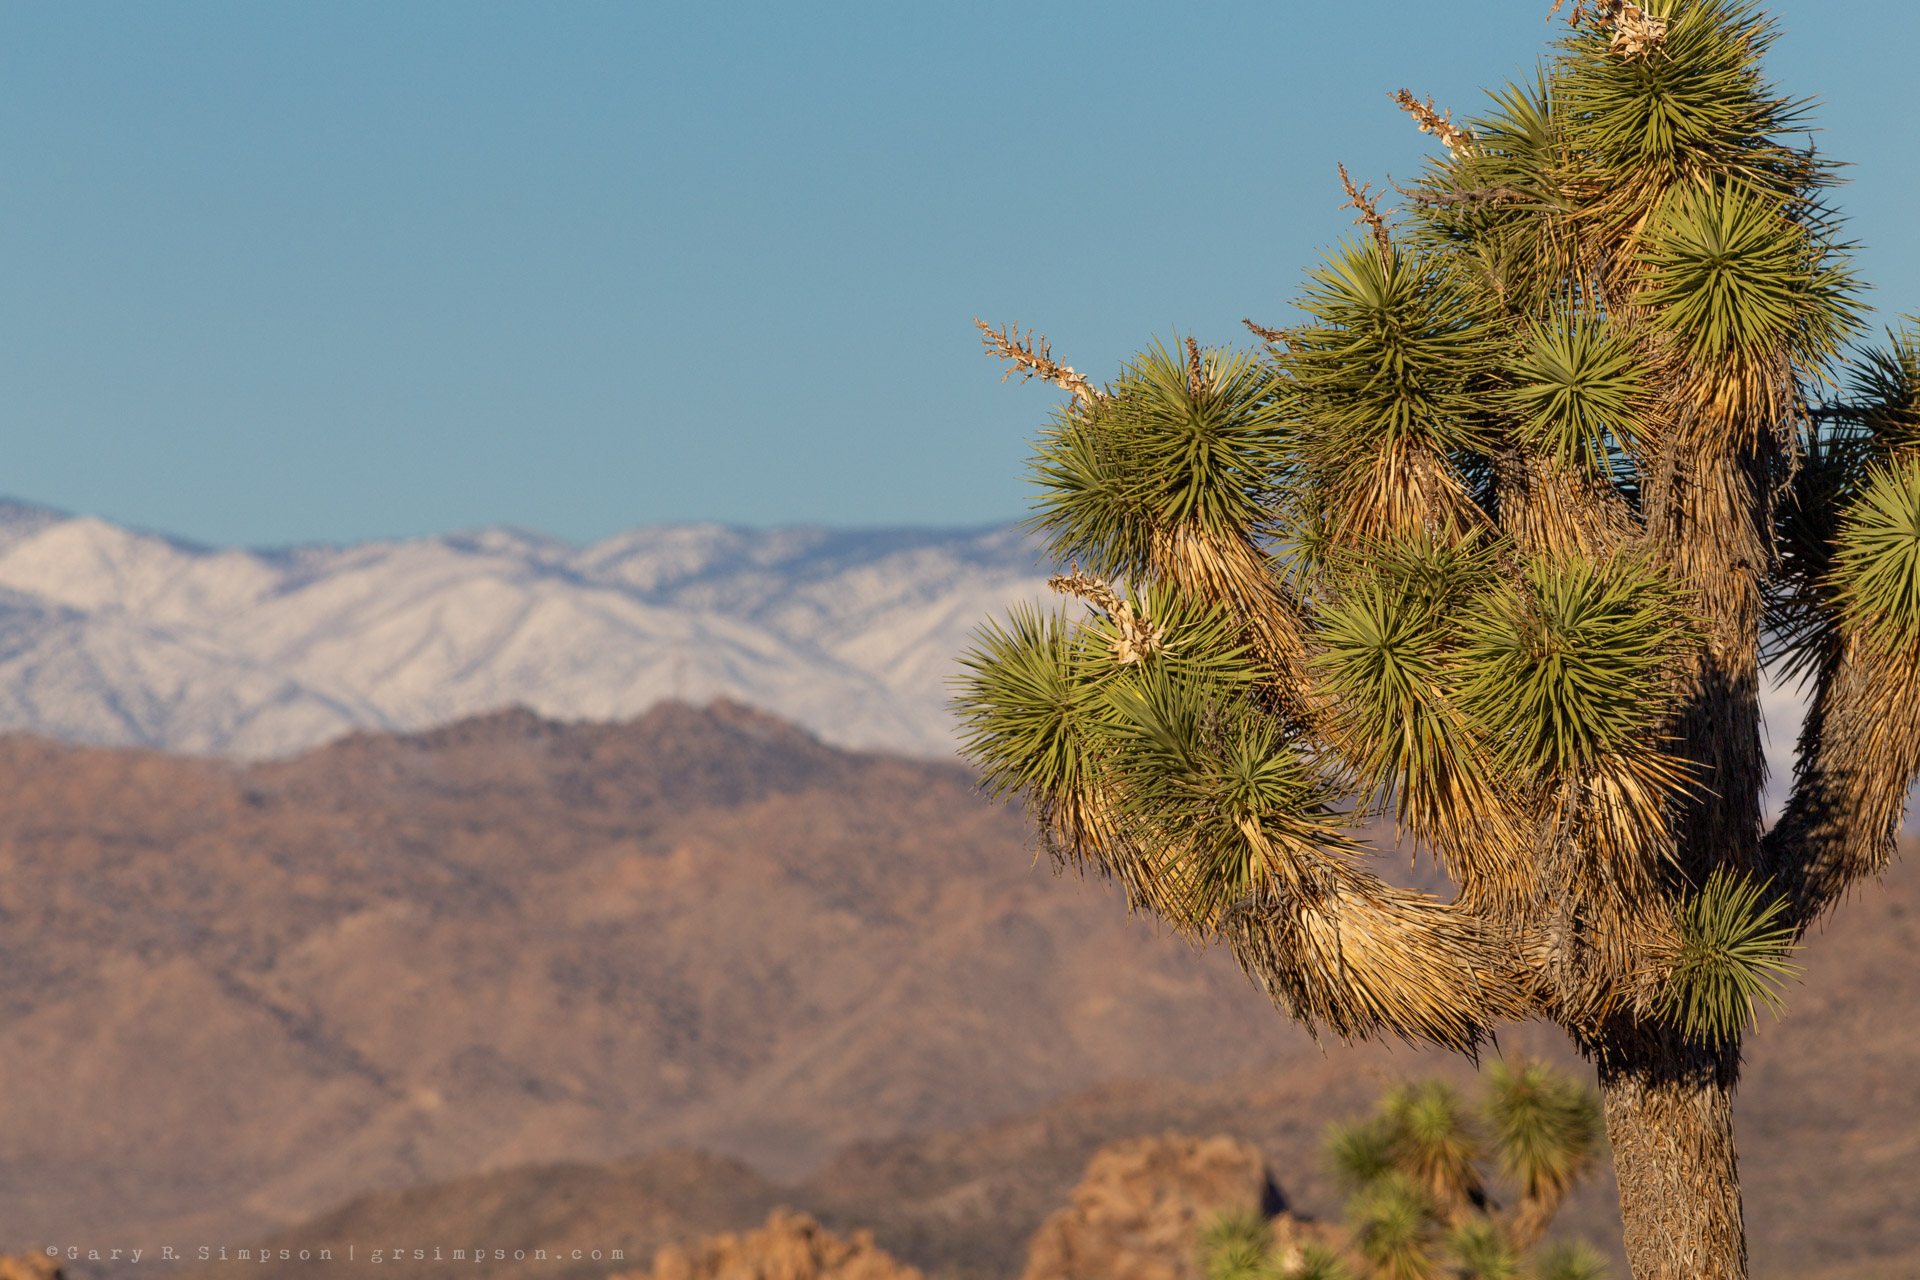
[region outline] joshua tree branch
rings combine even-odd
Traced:
[[[1525,203],[1538,199],[1523,192],[1506,187],[1485,187],[1459,191],[1441,191],[1423,187],[1407,190],[1409,195],[1420,203],[1431,205]]]
[[[1502,1022],[1536,1013],[1529,970],[1494,930],[1460,907],[1441,904],[1425,894],[1393,887],[1347,864],[1328,859],[1311,878],[1289,887],[1271,886],[1228,909],[1218,926],[1240,964],[1282,1011],[1316,1032],[1322,1026],[1348,1040],[1388,1034],[1471,1052]]]
[[[1805,929],[1862,877],[1878,874],[1890,861],[1907,791],[1920,771],[1920,652],[1880,653],[1856,635],[1831,666],[1820,672],[1800,739],[1794,787],[1783,815],[1765,838],[1763,852],[1768,869],[1792,900],[1798,925]]]

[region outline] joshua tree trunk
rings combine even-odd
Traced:
[[[1738,1068],[1738,1047],[1708,1049],[1658,1028],[1637,1028],[1625,1050],[1616,1044],[1600,1059],[1598,1072],[1620,1198],[1626,1252],[1635,1280],[1746,1280],[1747,1259],[1731,1109]]]

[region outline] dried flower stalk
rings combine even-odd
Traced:
[[[1595,16],[1614,25],[1614,35],[1609,49],[1628,59],[1647,57],[1664,42],[1668,31],[1668,20],[1649,13],[1640,6],[1615,0],[1601,0],[1595,7]]]
[[[1010,366],[1003,375],[1002,382],[1018,371],[1025,381],[1037,377],[1054,384],[1071,393],[1083,407],[1090,408],[1104,399],[1104,395],[1072,367],[1059,364],[1052,359],[1048,341],[1043,334],[1036,337],[1030,329],[1023,338],[1017,325],[1005,326],[997,331],[976,316],[974,322],[982,334],[982,342],[989,355],[1006,362]]]
[[[1614,31],[1609,50],[1626,58],[1647,57],[1664,42],[1668,32],[1668,20],[1649,13],[1643,7],[1621,0],[1595,0],[1590,10],[1587,0],[1577,0],[1568,18],[1569,25],[1577,26],[1590,15],[1599,23],[1613,25]],[[1558,12],[1564,0],[1555,0],[1548,16],[1548,22]]]
[[[1443,114],[1434,108],[1431,97],[1423,104],[1403,87],[1389,96],[1414,119],[1421,132],[1436,135],[1455,157],[1471,154],[1474,148],[1474,138],[1471,132],[1450,122],[1450,111]]]
[[[1136,615],[1130,603],[1099,578],[1081,572],[1076,563],[1068,574],[1052,576],[1048,583],[1052,590],[1077,597],[1105,612],[1113,622],[1118,633],[1110,647],[1115,660],[1123,665],[1134,665],[1165,646],[1165,632],[1144,616]]]
[[[1271,328],[1260,325],[1248,318],[1243,318],[1243,323],[1248,330],[1268,344],[1291,349],[1291,341],[1286,330]]]
[[[1366,224],[1370,229],[1383,263],[1389,261],[1391,249],[1387,220],[1377,210],[1377,198],[1369,198],[1370,182],[1356,188],[1342,162],[1338,167],[1341,181],[1350,200],[1339,208],[1352,208],[1359,211],[1360,216],[1353,220],[1355,225]]]

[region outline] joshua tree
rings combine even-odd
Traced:
[[[1494,1064],[1487,1076],[1482,1105],[1469,1108],[1455,1091],[1437,1079],[1407,1083],[1387,1091],[1370,1119],[1330,1127],[1326,1146],[1332,1171],[1347,1193],[1348,1250],[1361,1275],[1377,1280],[1604,1280],[1608,1268],[1590,1248],[1570,1241],[1539,1248],[1542,1237],[1566,1195],[1589,1171],[1599,1148],[1599,1107],[1591,1092],[1538,1063]],[[1356,1272],[1324,1242],[1311,1242],[1278,1252],[1269,1222],[1258,1213],[1225,1215],[1203,1232],[1198,1242],[1206,1280],[1351,1280]],[[1491,1198],[1482,1164],[1490,1159],[1513,1194],[1504,1206]]]
[[[1016,330],[985,331],[990,350],[1071,393],[1037,443],[1037,528],[1068,572],[1054,586],[1093,607],[1078,619],[1023,610],[983,631],[958,692],[968,749],[990,789],[1023,797],[1056,859],[1118,878],[1134,903],[1198,938],[1220,938],[1286,1014],[1345,1039],[1394,1036],[1474,1053],[1505,1019],[1551,1019],[1596,1063],[1632,1265],[1641,1279],[1745,1276],[1746,1258],[1730,1111],[1743,1032],[1798,938],[1856,882],[1884,868],[1920,756],[1920,332],[1902,330],[1887,350],[1848,353],[1861,316],[1826,193],[1835,170],[1803,140],[1805,104],[1780,97],[1760,73],[1774,26],[1742,0],[1584,3],[1535,79],[1494,93],[1484,118],[1458,124],[1402,91],[1399,103],[1443,145],[1391,223],[1363,188],[1346,187],[1369,232],[1310,273],[1297,327],[1260,329],[1256,351],[1153,346],[1101,387]],[[1764,830],[1757,690],[1763,659],[1807,683],[1811,701],[1784,816]],[[1451,902],[1389,884],[1366,867],[1362,827],[1386,814],[1455,881]]]

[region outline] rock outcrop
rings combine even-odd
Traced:
[[[63,1280],[64,1273],[56,1262],[43,1254],[27,1252],[18,1254],[0,1254],[0,1280]]]
[[[1196,1253],[1197,1235],[1216,1215],[1257,1211],[1276,1216],[1284,1205],[1258,1150],[1246,1141],[1224,1136],[1201,1138],[1173,1134],[1125,1139],[1102,1147],[1090,1160],[1069,1206],[1048,1217],[1031,1241],[1023,1280],[1202,1280]]]
[[[669,1246],[657,1251],[652,1271],[627,1273],[611,1280],[924,1280],[920,1270],[903,1264],[875,1245],[871,1231],[855,1230],[849,1240],[826,1230],[811,1215],[776,1208],[763,1227],[743,1234],[727,1233],[708,1237],[691,1247]]]

